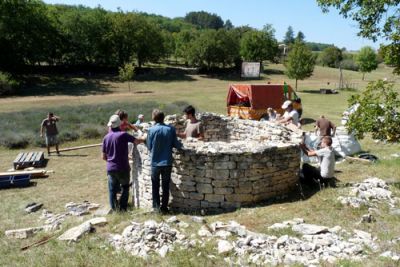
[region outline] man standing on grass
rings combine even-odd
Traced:
[[[321,115],[319,119],[316,121],[315,130],[316,135],[318,135],[321,137],[326,136],[334,136],[336,131],[336,127],[330,120],[326,119],[324,115]],[[318,133],[319,130],[319,134]]]
[[[144,141],[140,140],[125,132],[120,130],[121,121],[118,115],[112,115],[107,125],[111,129],[107,135],[103,138],[102,153],[102,157],[107,163],[107,169],[109,193],[109,200],[111,208],[114,210],[126,211],[128,202],[129,194],[130,170],[128,155],[128,142],[138,144]],[[117,194],[122,187],[122,191],[119,204],[117,200]]]
[[[151,155],[151,164],[152,168],[151,172],[152,186],[152,201],[153,211],[159,213],[157,212],[168,213],[169,191],[173,159],[172,154],[172,148],[181,149],[182,147],[182,143],[178,141],[175,128],[164,124],[164,113],[158,110],[153,110],[152,117],[156,124],[149,129],[146,143]],[[160,196],[159,192],[160,188],[160,175],[162,182],[162,201],[160,207]]]
[[[56,116],[51,112],[49,112],[47,118],[43,120],[41,124],[40,135],[42,138],[45,133],[45,139],[48,155],[50,155],[50,147],[54,145],[56,149],[57,155],[61,154],[59,152],[58,140],[57,135],[58,135],[58,131],[56,123],[58,122],[60,118]]]
[[[185,114],[187,119],[188,119],[186,127],[184,132],[177,134],[183,139],[191,137],[192,138],[197,138],[200,140],[204,139],[204,131],[202,126],[201,121],[197,120],[196,116],[195,115],[195,109],[193,106],[189,105],[183,111]]]

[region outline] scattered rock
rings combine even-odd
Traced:
[[[400,216],[400,209],[391,209],[390,212],[391,215]]]
[[[32,213],[37,211],[42,208],[43,204],[42,203],[38,203],[32,202],[34,203],[30,203],[25,207],[25,211],[28,213]]]
[[[25,239],[31,237],[41,230],[43,230],[43,227],[34,227],[32,228],[25,228],[21,229],[9,230],[5,231],[5,235],[9,238],[20,239]]]
[[[107,224],[107,218],[103,217],[96,217],[91,219],[87,221],[86,222],[86,223],[90,223],[93,226],[105,226],[103,225]]]
[[[82,202],[84,203],[78,203],[70,202],[65,205],[65,207],[69,213],[71,215],[76,216],[80,216],[84,215],[89,214],[91,210],[99,209],[100,205],[95,203],[91,203],[87,201]]]
[[[391,251],[387,251],[383,252],[381,255],[380,253],[380,257],[389,258],[395,261],[399,261],[400,259],[400,255],[396,254]]]
[[[311,224],[296,224],[298,225],[293,225],[292,228],[293,231],[299,233],[303,235],[312,235],[324,233],[329,232],[328,228],[324,226],[315,225]]]
[[[212,236],[211,232],[206,228],[208,227],[202,226],[198,232],[198,235],[201,237],[210,237]]]
[[[195,241],[191,244],[187,238],[177,230],[171,227],[165,222],[158,223],[152,220],[141,223],[133,222],[123,230],[122,235],[118,234],[110,236],[110,243],[118,250],[124,250],[131,254],[145,259],[152,253],[158,254],[162,257],[165,257],[169,251],[173,250],[174,244],[183,248],[187,248],[192,245],[196,245]]]
[[[220,254],[224,254],[229,252],[233,250],[233,247],[231,243],[225,240],[219,240],[218,243],[218,253]]]
[[[181,228],[188,228],[189,226],[189,224],[185,222],[181,221],[179,222],[178,223],[178,227]]]
[[[175,216],[173,216],[169,218],[165,221],[168,223],[179,223],[179,221],[177,217]]]
[[[360,221],[358,222],[361,223],[369,223],[376,222],[376,220],[374,216],[372,214],[368,213],[368,214],[363,215]]]
[[[341,196],[337,199],[344,205],[348,205],[354,208],[359,208],[363,205],[367,206],[371,206],[374,202],[379,201],[384,201],[393,206],[396,201],[392,196],[392,192],[390,191],[388,186],[385,181],[375,177],[371,177],[364,180],[363,182],[355,184],[351,189],[349,196],[345,197]]]
[[[72,241],[76,242],[77,241],[84,235],[92,230],[92,225],[89,223],[85,222],[80,225],[72,228],[71,228],[58,237],[58,240],[68,241]]]
[[[103,207],[105,208],[97,209],[94,213],[94,215],[97,216],[102,216],[100,217],[108,215],[112,213],[112,209],[108,207]]]
[[[206,223],[206,220],[202,217],[196,216],[192,216],[191,219],[193,222],[200,223]]]

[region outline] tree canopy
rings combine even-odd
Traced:
[[[324,12],[328,12],[330,7],[337,9],[345,18],[350,18],[357,22],[360,30],[358,35],[376,41],[377,41],[380,36],[390,43],[386,45],[382,45],[385,55],[386,62],[392,64],[395,68],[395,73],[400,74],[400,0],[380,0],[370,1],[348,0],[317,0],[318,3],[322,8]]]
[[[197,12],[190,12],[185,16],[184,20],[187,22],[197,26],[202,29],[219,29],[223,27],[224,27],[224,22],[221,18],[221,17],[216,14],[212,14],[204,11],[201,11]]]
[[[315,65],[315,58],[310,50],[304,43],[300,42],[295,42],[292,48],[287,57],[287,61],[284,64],[286,68],[285,74],[290,78],[296,80],[295,88],[297,89],[298,80],[303,80],[306,78],[310,77],[313,73]]]
[[[361,78],[364,80],[365,73],[368,73],[374,70],[378,67],[377,56],[374,50],[370,47],[366,46],[361,49],[358,54],[356,59],[359,67],[359,70],[363,73],[363,77]]]

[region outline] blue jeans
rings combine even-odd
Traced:
[[[113,210],[115,210],[118,208],[122,211],[126,211],[127,209],[128,200],[129,196],[129,182],[130,176],[129,171],[109,171],[108,173],[109,201],[110,205]],[[122,189],[121,196],[119,202],[117,200],[117,196],[116,198],[117,193]]]
[[[172,166],[152,166],[151,176],[152,182],[152,190],[153,208],[157,209],[161,208],[161,210],[167,210],[168,206],[169,198],[169,191],[171,176]],[[161,175],[162,185],[161,183],[162,189],[162,203],[160,208],[160,192],[159,194],[160,186],[160,177]]]

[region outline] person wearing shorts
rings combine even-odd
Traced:
[[[49,112],[47,118],[42,121],[41,125],[40,136],[43,137],[44,135],[46,144],[48,155],[50,155],[50,148],[51,146],[55,146],[57,154],[59,155],[59,148],[57,134],[58,136],[57,122],[58,122],[60,118],[56,116],[51,112]]]

